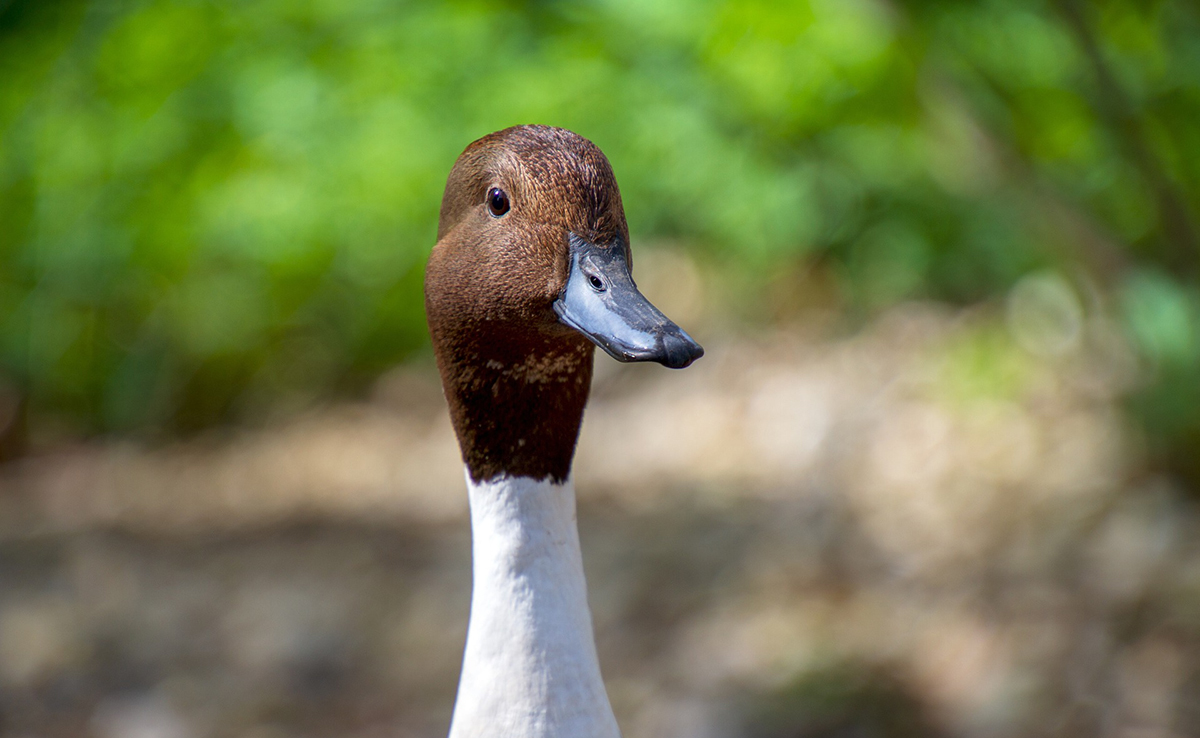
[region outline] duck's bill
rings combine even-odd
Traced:
[[[633,282],[623,245],[616,243],[603,247],[569,234],[570,270],[566,285],[553,306],[561,321],[586,336],[615,359],[625,362],[650,361],[672,368],[683,368],[702,356],[704,349],[645,298]]]

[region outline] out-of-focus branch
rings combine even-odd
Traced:
[[[1147,143],[1142,121],[1133,109],[1130,99],[1110,69],[1101,52],[1096,36],[1088,22],[1087,9],[1079,0],[1060,0],[1057,6],[1081,45],[1092,68],[1100,94],[1097,103],[1100,116],[1152,189],[1164,228],[1163,252],[1159,256],[1164,266],[1176,272],[1196,277],[1200,268],[1200,245],[1197,240],[1197,227],[1184,200]]]
[[[1056,188],[1045,182],[1034,162],[972,107],[960,84],[945,74],[936,74],[934,80],[939,92],[959,104],[985,138],[989,149],[1006,175],[1021,183],[1029,195],[1021,201],[1034,210],[1057,231],[1068,236],[1050,243],[1065,258],[1075,263],[1098,285],[1106,289],[1114,289],[1128,271],[1132,261],[1126,247],[1084,208]],[[972,71],[986,85],[990,92],[1011,106],[1015,105],[1014,97],[1004,85],[987,70],[977,65],[971,65]]]

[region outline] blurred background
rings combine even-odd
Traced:
[[[1200,720],[1200,9],[1186,0],[813,0],[782,3],[648,0],[409,3],[378,0],[0,0],[0,735],[117,738],[445,735],[455,690],[470,598],[469,536],[461,469],[428,348],[420,285],[446,175],[460,150],[484,133],[528,121],[570,127],[608,154],[622,188],[642,290],[705,345],[708,356],[683,373],[600,358],[576,466],[582,538],[603,668],[625,736],[788,738],[859,736],[1197,736]]]

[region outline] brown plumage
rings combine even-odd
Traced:
[[[504,474],[560,481],[567,479],[590,385],[594,347],[588,338],[560,323],[552,307],[568,276],[568,233],[628,251],[628,230],[616,180],[604,154],[588,140],[566,130],[543,126],[518,126],[485,136],[467,147],[450,172],[441,208],[437,240],[426,271],[426,309],[435,352],[456,434],[471,478],[478,483]],[[490,214],[487,200],[490,189],[499,188],[508,195],[511,210],[501,218]]]

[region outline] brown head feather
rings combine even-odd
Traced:
[[[568,271],[567,233],[571,232],[594,243],[630,243],[618,187],[607,159],[595,144],[569,131],[545,126],[518,126],[485,136],[467,147],[450,172],[441,208],[437,242],[430,257],[425,282],[427,317],[451,417],[471,479],[481,481],[504,475],[564,480],[568,475],[591,380],[593,343],[561,323],[551,307],[566,282]],[[487,195],[494,186],[508,194],[511,209],[500,218],[489,213]]]

